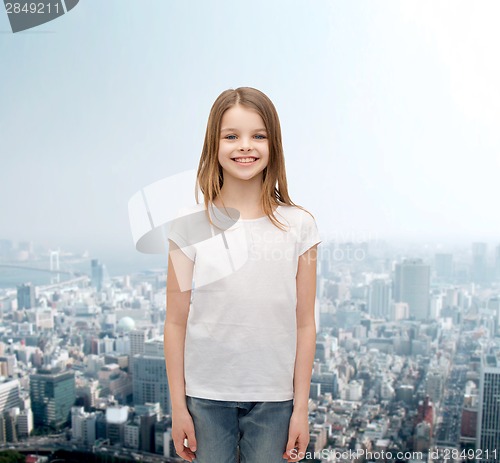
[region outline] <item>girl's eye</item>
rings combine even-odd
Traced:
[[[228,135],[224,138],[231,140],[232,140],[236,139],[236,135]],[[266,137],[267,136],[260,134],[258,134],[254,136],[258,139],[265,139]]]

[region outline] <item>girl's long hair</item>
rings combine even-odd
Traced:
[[[240,87],[236,89],[229,89],[222,92],[215,101],[210,111],[202,152],[197,172],[197,185],[195,189],[196,204],[199,204],[198,197],[198,186],[204,196],[205,212],[210,223],[215,226],[212,221],[208,212],[209,204],[213,204],[213,200],[219,196],[223,183],[223,173],[218,157],[221,122],[224,112],[236,105],[240,105],[256,111],[262,118],[268,135],[269,151],[269,163],[263,171],[263,180],[261,194],[261,208],[274,225],[284,231],[283,224],[275,219],[273,212],[274,208],[280,205],[286,205],[295,206],[307,212],[312,216],[312,214],[304,208],[292,202],[289,196],[288,191],[280,123],[276,109],[272,102],[263,92],[251,87]]]

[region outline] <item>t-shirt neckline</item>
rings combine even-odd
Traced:
[[[264,215],[264,216],[252,219],[243,219],[241,218],[237,221],[246,222],[254,222],[270,218],[266,215]],[[273,212],[276,213],[281,207],[279,204]]]
[[[264,215],[264,216],[252,219],[242,219],[240,216],[234,223],[235,226],[239,223],[249,223],[261,221],[270,218],[266,215]],[[209,204],[209,210],[210,208],[214,208],[218,211],[223,210],[213,204]],[[273,216],[274,215],[283,207],[279,204],[273,212]],[[232,220],[228,217],[227,217],[223,212],[224,220]]]

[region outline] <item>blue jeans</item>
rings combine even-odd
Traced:
[[[215,400],[186,396],[186,403],[194,424],[197,447],[193,463],[270,463],[282,463],[286,461],[282,456],[285,451],[288,438],[288,429],[293,407],[293,399],[285,401],[269,402],[240,402]]]

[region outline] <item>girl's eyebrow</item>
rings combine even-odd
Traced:
[[[233,131],[237,132],[238,130],[239,129],[231,128],[225,128],[220,130],[222,131],[220,132],[229,131]],[[266,130],[265,128],[262,128],[254,130],[254,132],[258,132],[263,131],[265,132]]]

